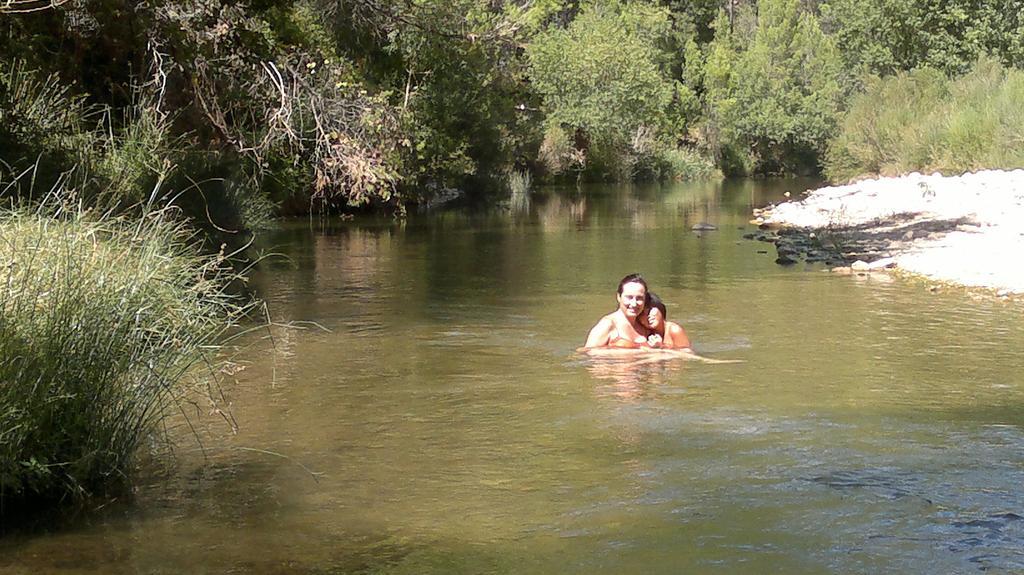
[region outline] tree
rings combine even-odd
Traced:
[[[351,60],[361,62],[364,75],[382,92],[389,93],[392,104],[400,109],[411,145],[406,152],[407,183],[418,190],[427,188],[421,184],[459,185],[469,177],[485,178],[505,172],[522,159],[535,154],[540,137],[527,110],[537,107],[526,84],[521,46],[533,23],[558,13],[559,2],[542,2],[526,14],[515,6],[476,0],[406,2],[402,0],[359,0],[345,3],[334,0],[313,0],[329,23],[337,49]]]
[[[885,75],[920,67],[936,68],[950,74],[963,74],[981,55],[990,54],[997,57],[1006,65],[1024,66],[1024,0],[997,0],[982,2],[966,0],[828,0],[821,5],[823,23],[832,33],[842,50],[845,66],[850,70]]]
[[[552,28],[538,35],[527,49],[532,85],[541,94],[549,130],[562,128],[574,136],[578,148],[583,148],[591,154],[606,154],[610,163],[644,133],[656,132],[665,125],[667,110],[672,102],[676,86],[666,75],[667,59],[656,43],[669,34],[671,27],[667,10],[638,3],[624,4],[599,2],[587,5],[566,29]]]
[[[816,171],[827,141],[834,131],[842,102],[841,80],[843,72],[838,51],[832,39],[822,32],[814,15],[799,8],[798,0],[763,0],[759,5],[756,32],[748,49],[741,52],[737,42],[730,40],[719,42],[717,37],[707,65],[706,82],[712,117],[718,124],[723,138],[745,147],[753,157],[755,171],[762,172]]]

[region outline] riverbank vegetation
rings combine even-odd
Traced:
[[[196,256],[195,234],[162,211],[131,218],[98,218],[87,212],[58,210],[48,204],[46,210],[17,210],[0,213],[0,280],[5,288],[0,293],[0,452],[0,515],[27,502],[75,502],[125,483],[142,442],[154,436],[163,418],[189,401],[218,412],[216,352],[223,335],[247,309],[225,290],[233,275],[222,256]]]
[[[4,183],[31,167],[43,183],[68,177],[79,191],[130,206],[157,181],[194,220],[219,229],[255,228],[270,215],[370,208],[401,213],[407,205],[458,189],[481,193],[507,173],[526,170],[538,181],[689,179],[728,175],[870,172],[876,165],[843,153],[864,97],[899,98],[879,83],[903,75],[941,75],[954,82],[984,57],[1011,69],[1024,65],[1023,24],[1014,0],[918,2],[909,0],[649,0],[406,2],[402,0],[152,0],[134,3],[66,0],[45,4],[20,0],[1,6],[0,46],[6,58],[0,73],[0,153]]]
[[[1024,71],[1005,68],[992,59],[982,59],[965,75],[952,79],[934,70],[925,68],[869,80],[864,92],[853,98],[848,112],[826,158],[824,170],[831,180],[843,181],[868,172],[892,176],[916,171],[958,173],[986,168],[1024,168],[1024,147],[1019,136],[1024,132]]]

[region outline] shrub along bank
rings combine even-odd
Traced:
[[[221,336],[247,309],[224,289],[232,277],[221,256],[196,257],[193,234],[162,211],[143,215],[140,219],[96,218],[88,213],[62,212],[46,214],[21,210],[0,213],[0,383],[0,512],[28,501],[75,501],[117,486],[128,477],[141,443],[157,431],[159,422],[183,400],[207,393],[218,362],[214,356]]]
[[[992,59],[985,58],[978,61],[968,73],[954,80],[935,70],[925,68],[868,81],[864,92],[854,98],[826,157],[825,173],[832,181],[843,181],[866,174],[897,175],[916,171],[955,174],[987,168],[1018,168],[1024,166],[1024,141],[1020,136],[1024,131],[1024,71],[1004,67]]]

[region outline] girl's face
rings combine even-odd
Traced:
[[[653,330],[659,330],[663,324],[664,318],[660,310],[656,307],[652,307],[642,315],[641,322],[647,327]]]

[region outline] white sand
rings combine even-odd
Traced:
[[[918,236],[894,246],[893,256],[898,268],[933,279],[968,286],[990,288],[1005,293],[1024,293],[1024,170],[991,170],[951,177],[913,173],[899,178],[880,178],[810,191],[805,199],[781,204],[763,212],[766,223],[816,228],[853,226],[871,224],[867,231],[887,229],[891,231],[893,216],[903,215],[896,227],[905,227],[912,222]],[[962,219],[967,220],[949,233],[920,233],[928,224]]]

